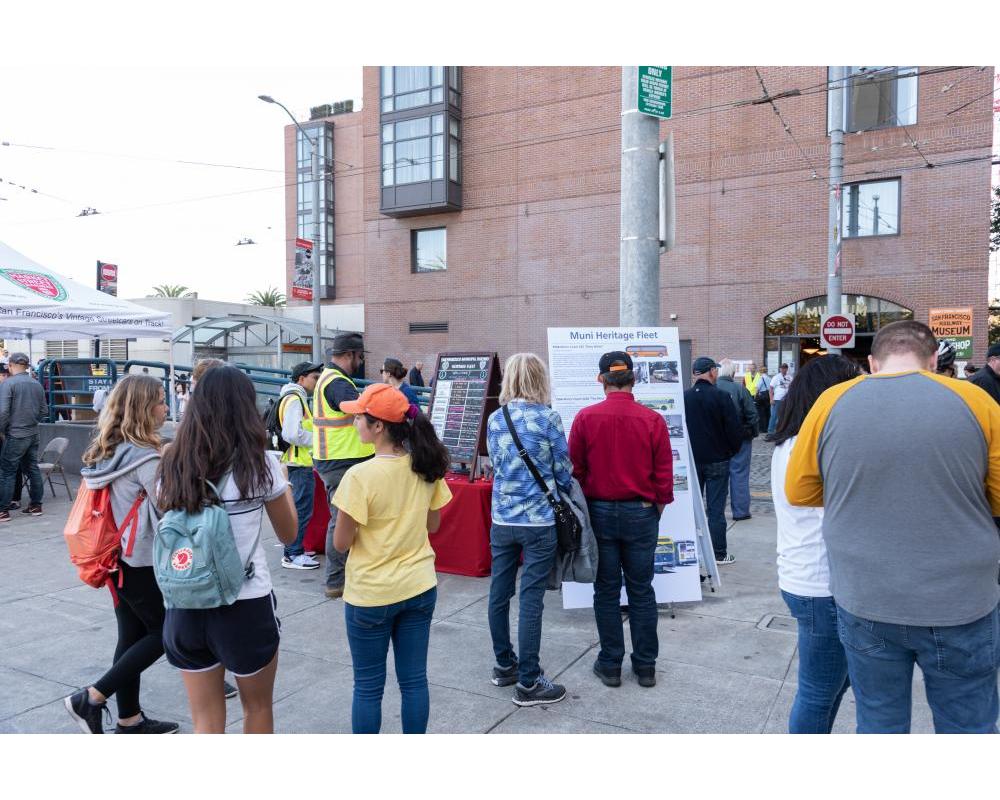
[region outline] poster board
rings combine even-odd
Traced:
[[[966,361],[971,359],[973,351],[973,327],[974,309],[970,307],[963,308],[929,308],[929,326],[937,339],[949,341],[956,347],[955,359]],[[957,367],[960,375],[961,367]]]
[[[581,409],[604,400],[603,388],[597,380],[599,356],[608,351],[623,350],[632,356],[636,378],[634,394],[637,401],[661,414],[667,425],[673,453],[674,502],[666,507],[660,519],[658,540],[654,561],[653,585],[658,603],[701,601],[700,557],[694,507],[695,497],[700,504],[697,476],[691,459],[685,420],[683,388],[680,378],[680,351],[678,330],[674,328],[548,328],[549,365],[552,383],[552,406],[560,414],[568,437],[575,417]],[[591,607],[593,598],[593,585],[563,583],[563,604],[565,608]]]
[[[431,421],[439,438],[449,450],[453,466],[470,469],[470,480],[475,474],[475,467],[479,457],[486,455],[486,439],[485,420],[498,406],[500,375],[499,362],[496,352],[439,353],[434,374],[434,385],[429,407]]]

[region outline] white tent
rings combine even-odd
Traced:
[[[144,307],[72,281],[53,272],[0,242],[0,337],[10,339],[78,339],[99,337],[120,338],[154,337],[169,338],[171,331],[169,314]]]

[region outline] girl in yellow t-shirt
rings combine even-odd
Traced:
[[[378,733],[381,725],[381,704],[386,677],[386,661],[390,639],[394,650],[396,673],[402,700],[402,733],[425,733],[429,712],[429,696],[426,669],[430,627],[436,600],[434,554],[427,537],[440,526],[440,510],[452,497],[443,479],[449,464],[449,455],[427,417],[399,391],[386,384],[372,384],[354,401],[341,402],[340,410],[354,415],[354,424],[362,442],[374,444],[375,457],[348,470],[330,502],[339,510],[334,535],[334,546],[341,553],[349,552],[344,593],[346,626],[354,670],[352,725],[353,733]]]

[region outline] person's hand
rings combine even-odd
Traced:
[[[658,517],[661,516],[666,506],[665,504],[656,504],[657,511],[658,513]]]

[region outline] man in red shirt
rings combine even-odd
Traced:
[[[641,686],[655,686],[655,663],[658,655],[657,610],[652,580],[659,519],[664,507],[673,501],[673,459],[667,426],[661,415],[635,401],[632,392],[635,381],[632,359],[626,352],[614,351],[601,356],[598,381],[603,384],[605,400],[582,410],[573,420],[568,445],[575,475],[586,495],[591,520],[598,544],[598,568],[594,591],[594,611],[602,648],[592,669],[606,686],[621,686],[621,667],[625,653],[620,601],[623,574],[627,594],[632,644],[632,668]]]

